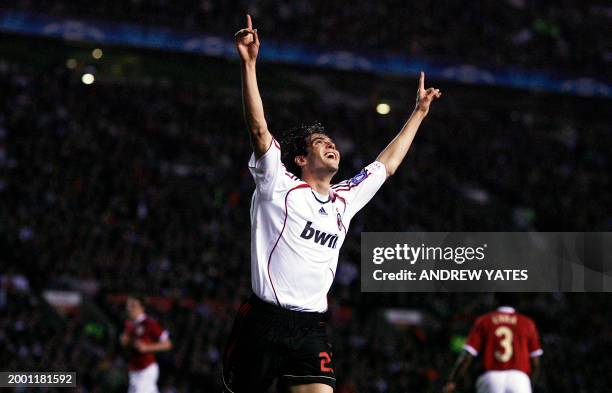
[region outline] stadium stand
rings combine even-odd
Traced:
[[[499,66],[511,64],[531,68],[548,68],[554,64],[554,70],[599,77],[610,82],[610,64],[612,52],[608,38],[612,9],[609,4],[595,0],[571,2],[508,0],[502,2],[491,0],[468,2],[443,2],[427,1],[413,3],[391,0],[371,2],[348,3],[313,0],[287,1],[267,0],[218,2],[207,0],[158,1],[154,0],[108,1],[95,3],[63,0],[38,1],[18,0],[9,8],[57,16],[67,16],[129,22],[154,26],[159,25],[205,32],[224,36],[240,27],[245,11],[251,12],[257,21],[262,37],[367,52],[399,53],[437,59]]]
[[[242,118],[238,67],[234,62],[183,55],[112,48],[99,63],[90,62],[88,44],[62,44],[2,34],[0,40],[0,298],[0,370],[65,370],[78,372],[78,392],[120,393],[127,390],[126,359],[118,343],[127,293],[145,293],[150,311],[170,332],[175,349],[159,357],[161,393],[221,391],[219,360],[236,308],[249,293],[249,203],[254,184],[245,165],[251,152]],[[494,307],[492,294],[364,294],[359,289],[360,232],[372,231],[612,231],[610,163],[612,113],[606,100],[479,86],[443,85],[444,99],[437,103],[418,135],[406,161],[351,226],[329,301],[339,393],[439,392],[460,345],[475,317]],[[119,1],[17,0],[0,8],[57,16],[131,23],[229,36],[242,25],[245,11],[253,13],[262,38],[366,53],[397,54],[453,62],[544,69],[611,82],[610,5],[600,1],[546,1],[410,2],[390,1],[362,2],[358,8],[317,0],[280,1],[142,0]],[[340,180],[351,176],[374,158],[412,109],[417,80],[261,64],[259,77],[268,120],[273,134],[303,122],[322,121],[342,151]],[[609,392],[607,376],[612,368],[612,301],[607,294],[522,294],[518,309],[536,320],[544,346],[543,374],[536,393]],[[45,296],[51,290],[81,295],[79,305],[68,309],[51,305]],[[416,318],[411,324],[397,324],[385,317],[389,308],[407,310]],[[391,104],[391,114],[382,117],[373,110],[381,100]],[[93,72],[97,78],[93,86],[81,83],[82,72]],[[477,375],[474,369],[462,388],[469,392]],[[68,57],[76,57],[74,68],[63,65]]]
[[[160,386],[164,393],[219,391],[219,358],[236,305],[249,293],[249,199],[254,185],[245,165],[251,150],[242,124],[238,72],[233,83],[191,84],[166,78],[129,78],[102,76],[90,87],[80,83],[80,73],[61,65],[42,72],[30,64],[0,61],[0,192],[4,200],[0,208],[4,247],[0,299],[0,362],[8,369],[69,369],[79,372],[80,392],[109,392],[125,390],[125,362],[115,337],[124,317],[122,300],[127,292],[150,294],[150,309],[170,330],[176,349],[160,360],[162,375]],[[343,249],[337,281],[329,296],[340,392],[437,392],[454,357],[449,342],[465,334],[475,316],[493,306],[490,295],[462,294],[362,294],[359,290],[359,233],[363,230],[493,231],[498,230],[610,230],[610,113],[592,111],[593,100],[473,87],[450,86],[421,131],[407,161],[351,227],[352,236]],[[294,85],[266,90],[266,80],[282,77],[285,70],[279,65],[262,68],[264,101],[273,133],[303,121],[319,120],[328,127],[343,152],[342,177],[350,176],[371,160],[395,132],[413,104],[414,81],[376,80],[362,75],[316,74],[293,70]],[[546,351],[541,392],[600,392],[608,388],[602,377],[610,368],[610,299],[602,294],[525,294],[521,309],[538,322]],[[94,321],[84,312],[61,314],[50,308],[40,295],[46,289],[79,291],[111,322]],[[383,318],[386,307],[405,307],[424,315],[423,323],[398,328]],[[376,100],[395,90],[391,115],[382,118],[373,109]]]

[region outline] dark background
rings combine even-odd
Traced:
[[[237,306],[249,293],[249,203],[254,184],[245,166],[251,151],[242,118],[238,58],[222,59],[140,49],[104,46],[100,61],[90,55],[95,43],[67,42],[0,33],[0,349],[1,370],[77,370],[80,392],[126,391],[126,362],[116,339],[123,324],[125,294],[135,292],[147,294],[150,312],[169,329],[175,350],[160,357],[162,393],[220,391],[220,355]],[[359,234],[363,231],[610,231],[612,227],[610,173],[611,129],[610,100],[487,86],[456,84],[428,79],[427,84],[443,89],[444,95],[432,108],[401,168],[353,221],[329,298],[338,392],[438,392],[457,354],[456,349],[477,315],[496,307],[491,294],[361,294],[359,286]],[[160,26],[232,36],[242,26],[245,11],[252,13],[263,44],[269,39],[373,54],[396,53],[428,59],[498,67],[517,66],[524,70],[543,70],[610,81],[610,6],[604,2],[529,2],[521,1],[344,3],[304,0],[295,2],[129,1],[19,1],[10,8],[56,16]],[[401,126],[413,108],[417,78],[337,71],[263,63],[257,67],[268,123],[273,134],[303,122],[321,121],[337,142],[343,157],[338,181],[350,176],[375,158]],[[516,308],[535,319],[542,337],[544,374],[535,392],[607,392],[612,349],[611,302],[609,294],[554,294],[522,294]],[[42,294],[51,288],[82,294],[81,307],[63,313],[50,306]],[[422,316],[421,322],[406,326],[392,325],[383,316],[388,308],[412,309]],[[377,102],[390,103],[391,113],[384,117],[375,112]],[[80,83],[83,72],[93,72],[97,79],[91,86]],[[478,370],[473,367],[463,391],[471,391]],[[77,60],[73,69],[66,66],[68,58]]]

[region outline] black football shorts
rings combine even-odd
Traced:
[[[276,378],[281,386],[288,386],[315,383],[321,383],[335,388],[335,378],[331,347],[328,341],[324,319],[325,314],[306,312],[292,311],[264,302],[253,294],[240,308],[223,355],[223,382],[228,393],[250,393],[265,392]]]

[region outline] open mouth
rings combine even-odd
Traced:
[[[330,153],[326,153],[325,157],[331,159],[336,159],[337,157],[335,153],[329,152]]]

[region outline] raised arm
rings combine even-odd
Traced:
[[[257,84],[256,71],[256,61],[260,45],[257,29],[253,29],[252,25],[251,16],[247,14],[247,27],[238,31],[235,35],[236,45],[241,61],[242,89],[244,116],[249,132],[251,143],[256,157],[259,158],[266,152],[272,141],[272,136],[268,130],[266,121],[264,115],[263,105]]]
[[[376,160],[383,163],[387,170],[387,176],[393,175],[403,160],[409,149],[421,123],[428,113],[431,102],[440,97],[442,93],[437,89],[433,88],[425,89],[424,84],[424,72],[420,73],[419,87],[417,93],[416,104],[415,108],[410,117],[396,136],[382,152],[378,156]]]

